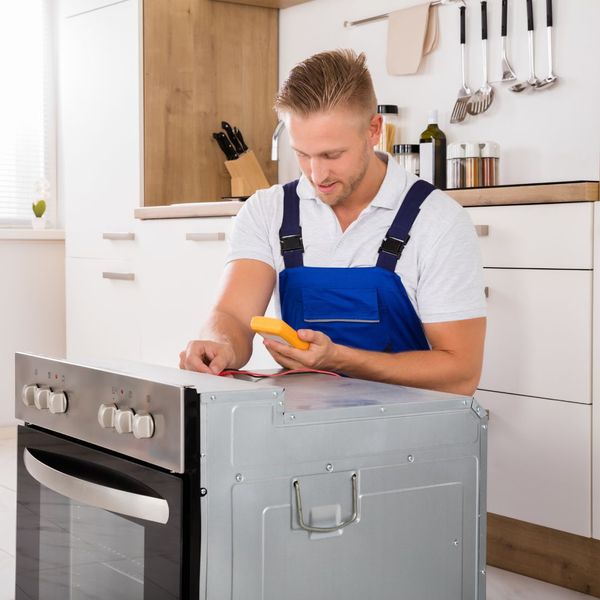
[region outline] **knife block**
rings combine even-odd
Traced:
[[[249,196],[256,192],[256,190],[271,187],[253,151],[249,150],[235,160],[225,161],[225,165],[231,177],[231,196]]]

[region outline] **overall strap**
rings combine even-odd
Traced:
[[[418,216],[421,205],[429,195],[435,188],[432,184],[420,179],[413,184],[407,193],[379,249],[379,254],[377,262],[377,266],[388,270],[394,272],[398,261],[406,244],[410,238],[409,233],[415,220]]]
[[[298,180],[296,180],[283,185],[284,200],[282,224],[279,233],[281,252],[284,260],[285,268],[290,268],[303,266],[303,254],[304,250],[299,212],[299,198],[296,191]]]

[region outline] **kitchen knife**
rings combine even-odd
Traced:
[[[229,123],[225,121],[221,121],[221,125],[227,136],[230,142],[238,154],[243,154],[244,150],[243,146],[242,146]]]
[[[248,147],[245,142],[241,132],[237,127],[234,127],[233,130],[242,147],[244,152],[248,150]]]
[[[238,154],[226,135],[222,132],[216,132],[218,133],[213,133],[213,137],[217,142],[228,160],[234,160],[239,158]]]

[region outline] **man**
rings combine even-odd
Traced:
[[[373,151],[381,135],[382,117],[376,114],[377,102],[364,54],[341,50],[318,54],[297,65],[282,86],[274,106],[284,122],[303,174],[300,181],[256,192],[246,203],[235,220],[230,250],[219,297],[204,327],[201,340],[192,341],[180,355],[180,367],[215,374],[227,368],[241,368],[251,357],[253,333],[248,326],[253,315],[263,315],[274,289],[283,320],[298,330],[300,338],[310,343],[309,350],[299,350],[269,339],[263,342],[276,361],[285,368],[314,368],[339,372],[349,376],[468,395],[474,393],[480,377],[485,331],[485,303],[477,237],[466,212],[452,198],[403,170],[390,156]]]

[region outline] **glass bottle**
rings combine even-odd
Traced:
[[[478,143],[469,142],[465,144],[465,187],[471,188],[481,186],[481,169],[480,144]]]
[[[438,110],[432,110],[428,116],[428,126],[423,132],[420,137],[420,177],[428,181],[440,189],[446,189],[446,135],[438,128]]]
[[[406,171],[418,176],[419,176],[419,144],[396,144],[394,147],[394,156],[398,162]]]
[[[448,144],[447,155],[447,185],[448,189],[465,188],[465,149],[463,144],[458,143]]]
[[[499,146],[496,142],[490,141],[480,144],[481,156],[482,186],[493,186],[498,185]]]
[[[391,154],[393,153],[393,148],[397,141],[399,127],[398,106],[396,105],[378,105],[377,109],[377,113],[382,115],[383,118],[382,129],[380,140],[375,149],[381,152],[385,152]]]

